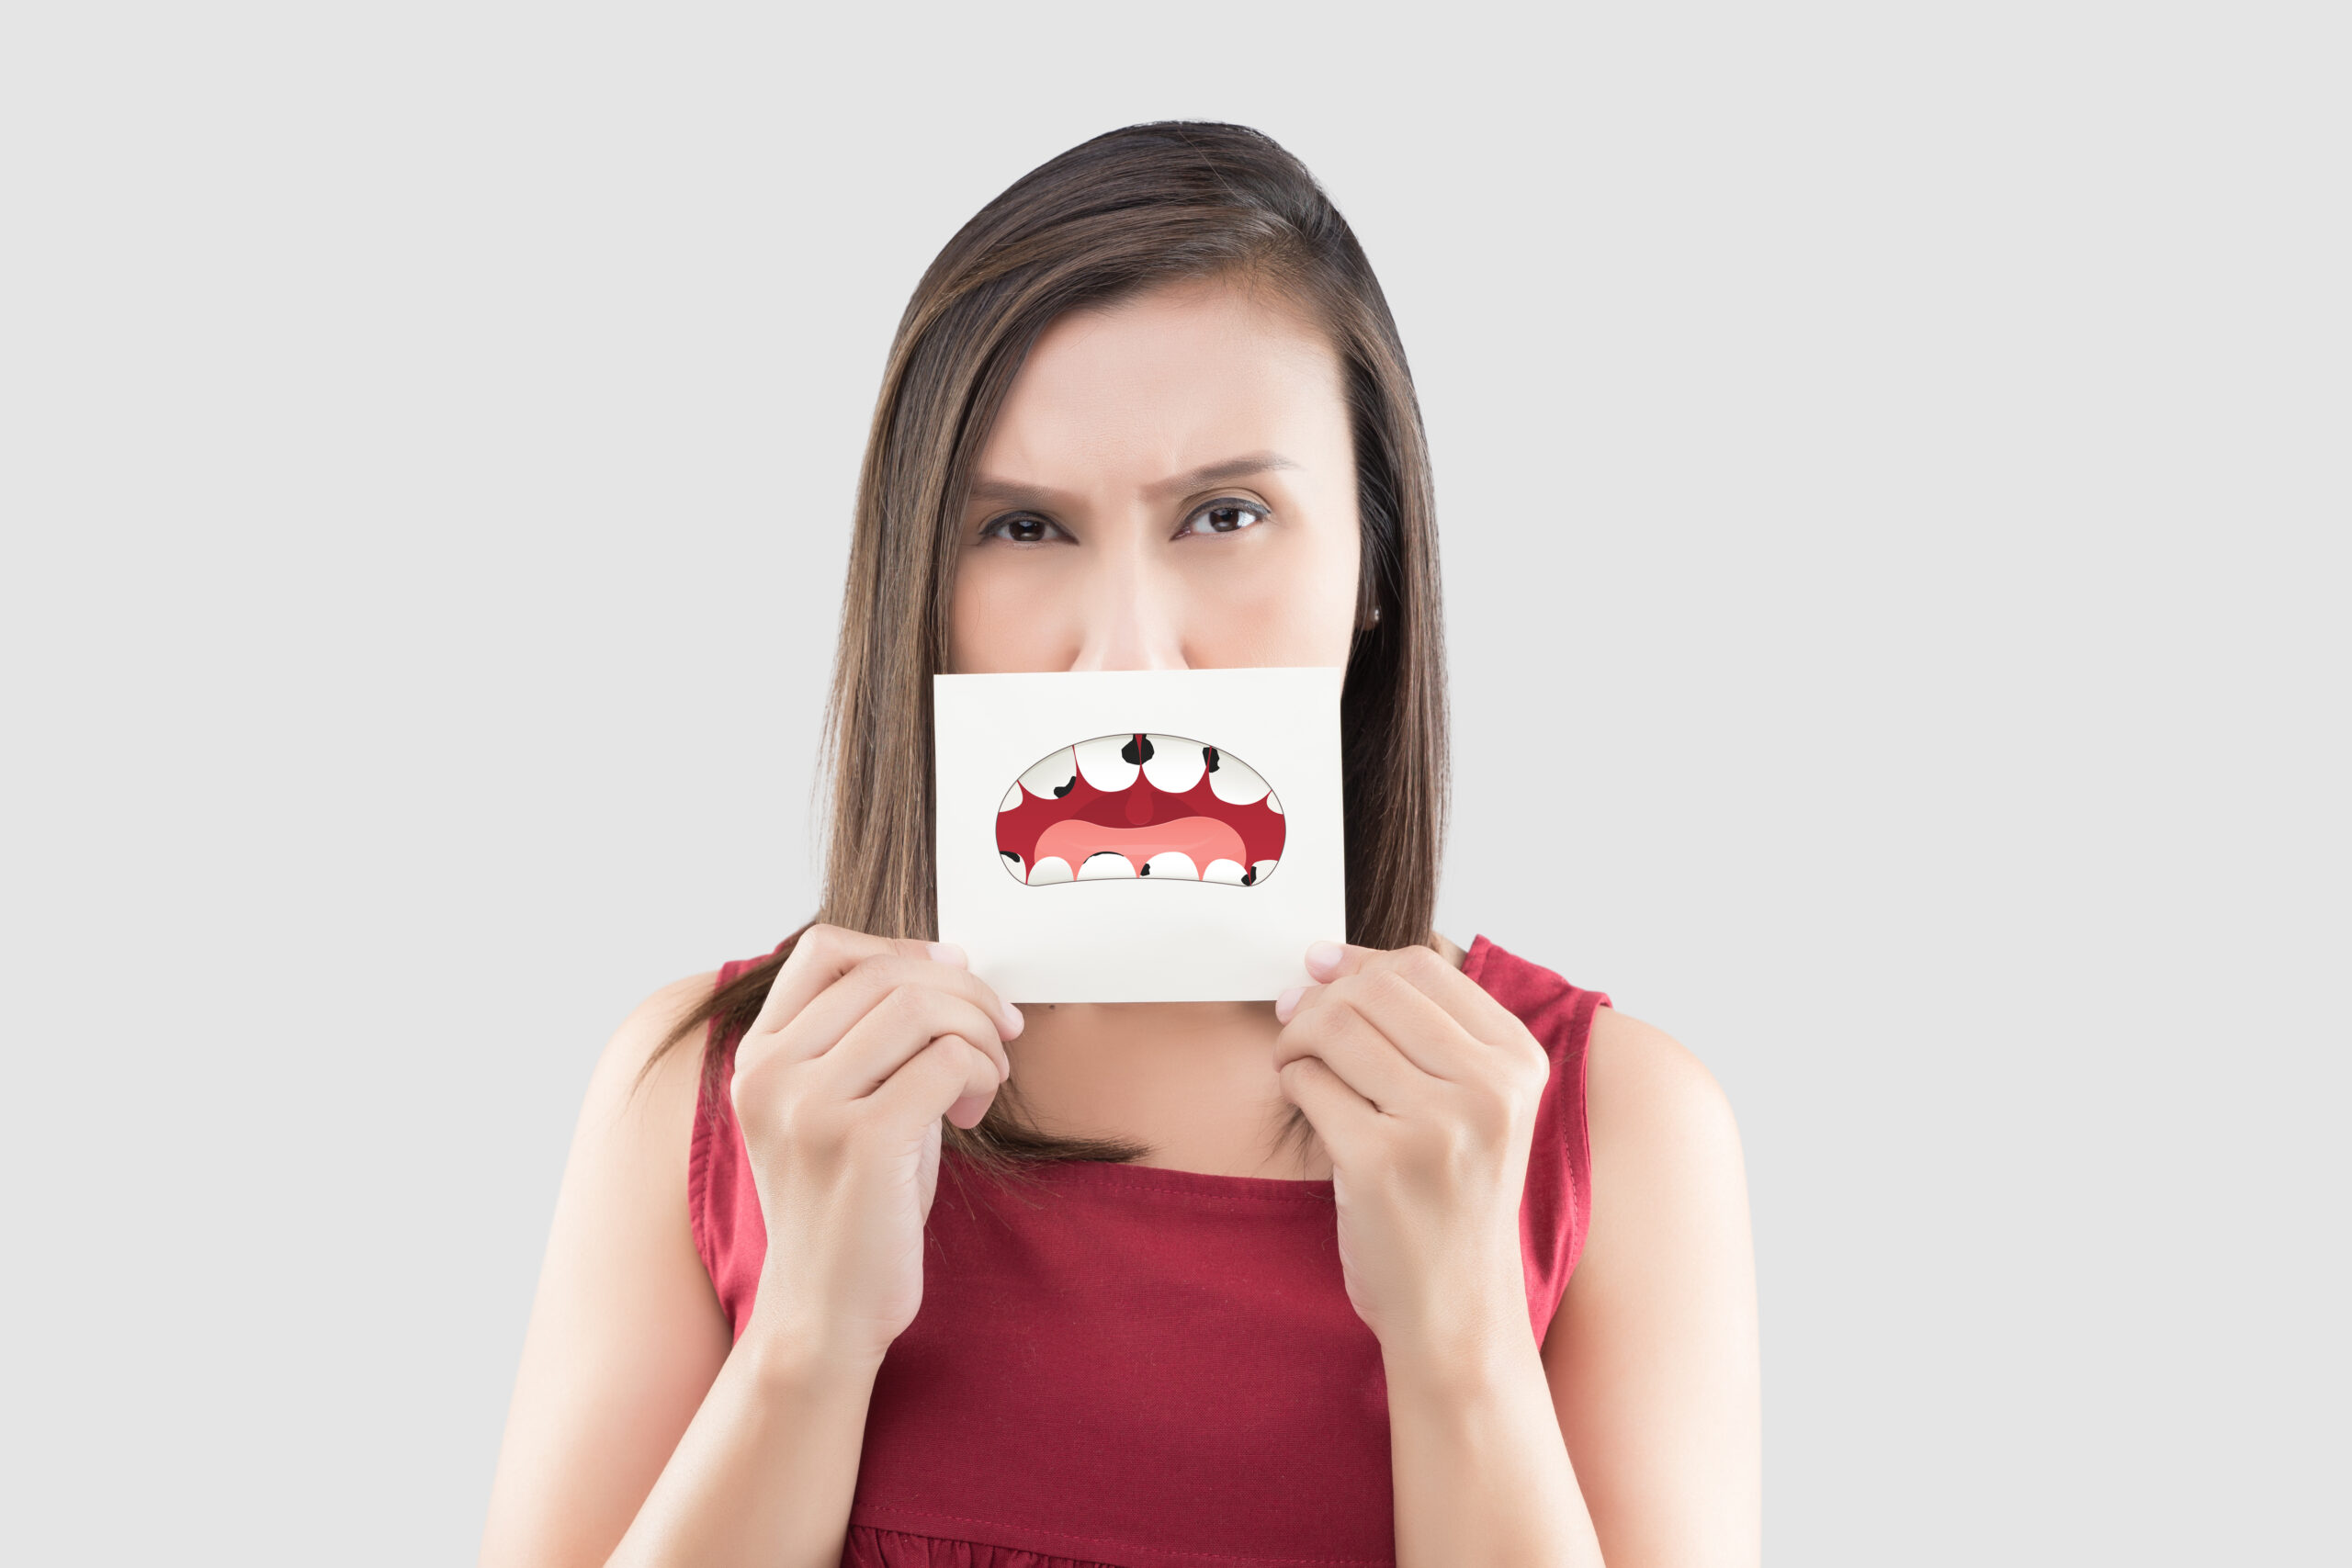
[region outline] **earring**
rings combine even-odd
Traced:
[[[1381,607],[1376,604],[1370,609],[1368,626],[1377,626],[1380,623],[1382,613]]]

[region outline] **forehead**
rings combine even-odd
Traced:
[[[1032,346],[980,458],[983,472],[1003,479],[1071,481],[1074,468],[1147,480],[1250,451],[1277,449],[1306,462],[1350,438],[1340,361],[1327,336],[1297,311],[1262,291],[1218,280],[1164,287],[1105,308],[1074,311],[1054,321]]]

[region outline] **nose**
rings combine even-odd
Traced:
[[[1187,669],[1182,646],[1183,610],[1180,584],[1133,549],[1104,549],[1081,587],[1080,646],[1071,671]]]

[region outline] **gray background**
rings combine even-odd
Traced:
[[[2346,49],[2336,6],[1807,4],[1582,9],[972,8],[819,20],[767,7],[19,6],[0,21],[0,634],[6,691],[4,1558],[28,1562],[470,1561],[560,1162],[590,1062],[630,1005],[661,983],[772,945],[811,905],[810,770],[858,453],[889,333],[921,266],[963,219],[1024,169],[1095,131],[1164,115],[1241,118],[1279,136],[1323,177],[1379,266],[1417,368],[1439,471],[1460,746],[1443,930],[1493,935],[1683,1038],[1725,1084],[1745,1128],[1761,1257],[1770,1556],[1780,1563],[2341,1560],[2346,980]]]

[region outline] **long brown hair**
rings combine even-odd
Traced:
[[[1261,132],[1220,122],[1155,122],[1108,132],[1047,161],[987,204],[944,247],[919,281],[890,349],[862,468],[826,739],[831,757],[830,846],[820,920],[893,938],[935,936],[931,675],[943,670],[966,484],[1028,349],[1049,323],[1071,310],[1102,306],[1164,283],[1223,276],[1270,288],[1309,313],[1329,334],[1344,367],[1358,475],[1362,547],[1358,626],[1343,682],[1342,712],[1348,940],[1386,949],[1429,941],[1447,802],[1446,706],[1433,500],[1424,431],[1403,348],[1379,285],[1352,231],[1302,164]],[[1034,1159],[1132,1159],[1148,1151],[1127,1141],[1050,1138],[1029,1127],[1009,1084],[976,1129],[944,1124],[947,1146],[994,1170]],[[716,1089],[722,1045],[755,1019],[790,941],[683,1019],[646,1065],[710,1022],[704,1081]]]

